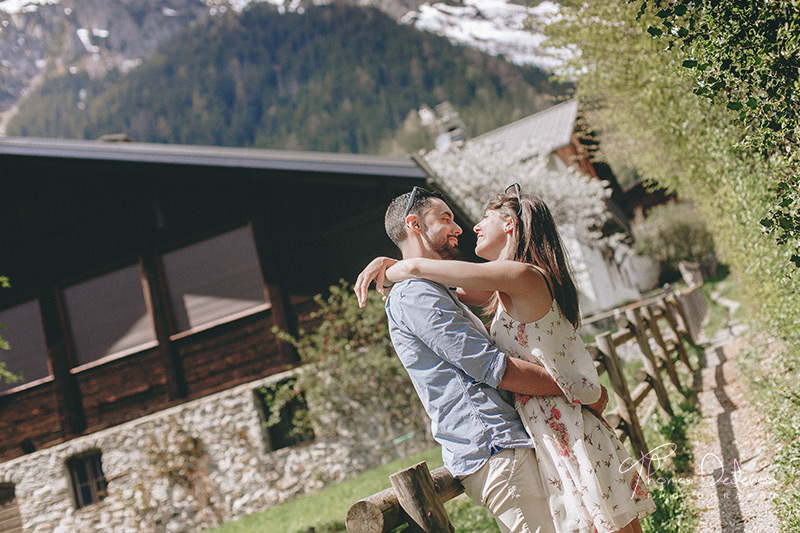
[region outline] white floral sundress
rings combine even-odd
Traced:
[[[490,330],[494,342],[510,356],[542,365],[565,393],[565,397],[543,397],[515,395],[515,406],[535,444],[535,450],[556,530],[560,533],[607,533],[619,530],[636,518],[642,518],[655,511],[655,505],[627,452],[613,430],[604,420],[580,405],[595,401],[600,384],[592,359],[579,335],[554,301],[547,314],[536,322],[522,323],[512,318],[499,306]]]

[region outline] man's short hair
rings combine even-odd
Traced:
[[[428,206],[431,198],[437,198],[443,200],[443,196],[439,192],[418,188],[414,198],[414,203],[409,210],[408,205],[412,192],[405,193],[395,198],[388,206],[385,216],[385,229],[388,236],[396,246],[400,247],[400,245],[407,237],[405,220],[408,214],[415,214],[419,216]]]

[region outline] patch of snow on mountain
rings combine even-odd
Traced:
[[[544,23],[558,13],[558,6],[553,2],[545,1],[533,7],[528,7],[510,3],[506,0],[464,0],[464,6],[455,6],[442,3],[424,4],[416,11],[410,12],[401,19],[400,23],[411,24],[418,29],[427,31],[447,37],[454,43],[470,46],[494,55],[503,55],[509,60],[517,64],[531,64],[547,69],[551,69],[559,64],[556,54],[542,45],[546,37],[536,29],[536,25]]]
[[[10,14],[15,13],[36,11],[40,5],[51,4],[58,4],[60,0],[2,0],[0,3],[0,10]]]

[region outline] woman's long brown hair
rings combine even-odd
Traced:
[[[513,191],[499,194],[487,204],[486,210],[499,210],[512,220],[517,220],[514,234],[518,243],[516,249],[509,251],[503,259],[528,263],[540,268],[548,275],[553,291],[553,296],[565,316],[577,330],[580,326],[580,314],[578,293],[561,239],[549,209],[541,198],[536,195],[523,194],[519,197]],[[486,307],[487,314],[493,315],[500,303],[496,294]]]

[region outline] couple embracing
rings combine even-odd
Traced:
[[[403,259],[377,258],[360,273],[354,288],[362,306],[372,281],[383,295],[392,284],[385,303],[392,342],[431,420],[433,436],[442,447],[444,464],[472,500],[490,509],[502,532],[641,532],[639,519],[651,513],[655,508],[617,436],[601,415],[608,398],[578,332],[580,321],[577,292],[556,227],[547,206],[535,195],[523,195],[516,183],[490,201],[482,220],[473,228],[477,236],[476,255],[489,261],[485,263],[456,262],[458,238],[462,231],[441,195],[418,187],[394,199],[386,211],[386,232],[401,251]],[[493,318],[488,336],[485,326],[464,304],[481,306]]]

